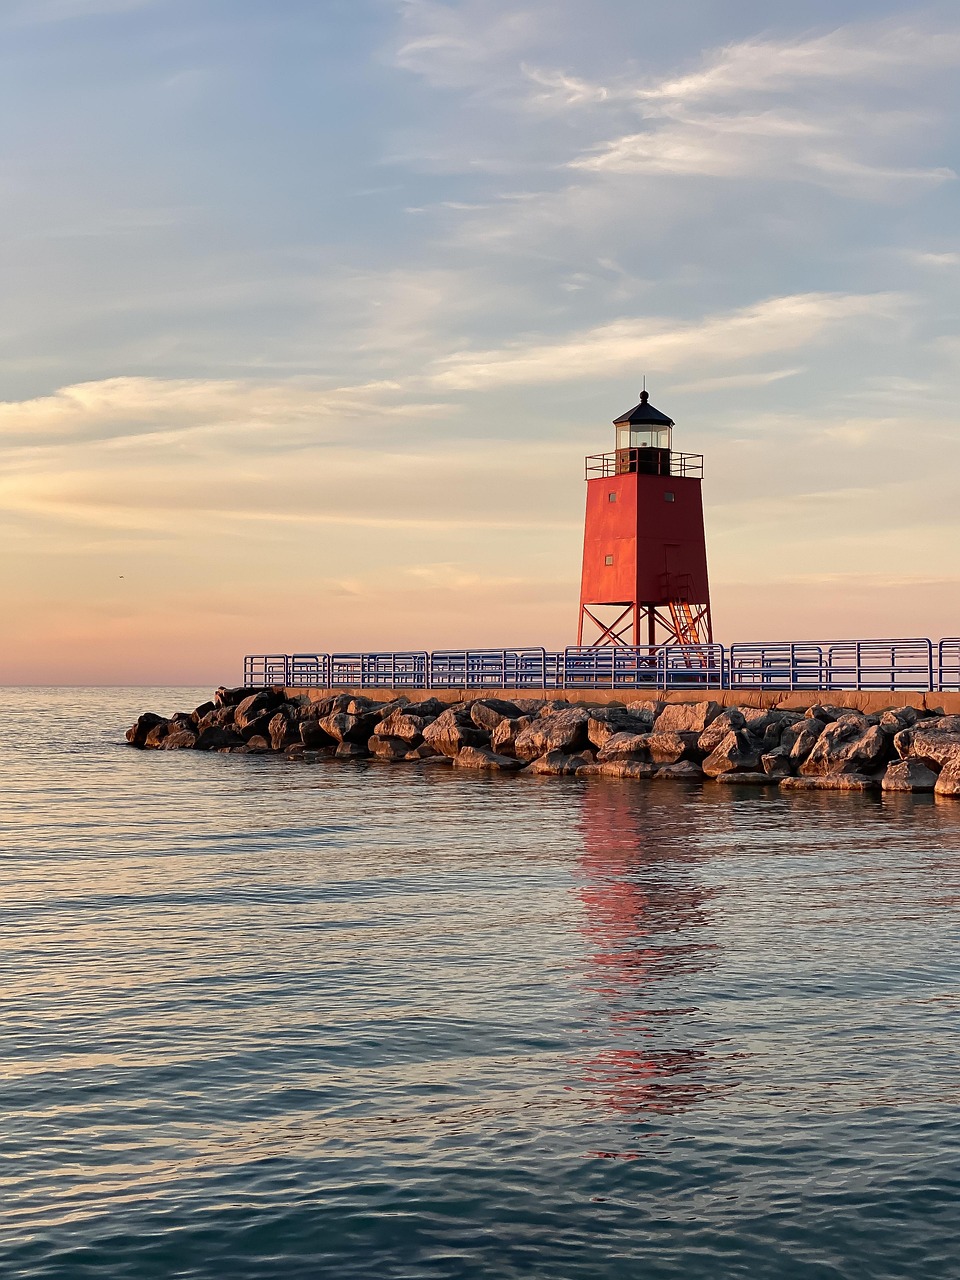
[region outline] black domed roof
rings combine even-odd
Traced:
[[[666,426],[671,427],[675,425],[674,421],[648,403],[648,394],[645,389],[641,394],[640,403],[635,407],[614,420],[614,425],[637,425]]]

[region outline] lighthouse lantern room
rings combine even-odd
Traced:
[[[662,644],[696,646],[713,642],[701,491],[703,456],[672,451],[673,420],[652,406],[644,389],[638,405],[615,420],[616,448],[612,454],[593,455],[586,459],[587,495],[578,643],[585,646],[627,645],[655,647]]]

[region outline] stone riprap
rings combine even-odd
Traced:
[[[168,718],[148,711],[126,733],[128,744],[140,749],[212,751],[233,754],[278,754],[312,763],[326,759],[395,763],[417,762],[491,772],[527,772],[540,775],[700,781],[806,790],[929,792],[960,797],[960,716],[907,705],[867,713],[818,703],[804,709],[725,707],[709,700],[665,704],[656,700],[576,706],[559,700],[476,698],[449,705],[431,697],[417,701],[403,696],[385,703],[347,693],[318,700],[288,696],[282,688],[219,688],[210,702]]]

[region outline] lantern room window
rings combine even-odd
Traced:
[[[616,441],[616,449],[637,448],[671,449],[671,431],[669,427],[657,428],[625,423],[617,426]]]

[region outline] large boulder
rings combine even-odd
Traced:
[[[423,718],[409,713],[407,708],[395,710],[391,715],[381,721],[374,729],[374,736],[399,739],[406,742],[408,750],[423,742],[423,731],[426,723]]]
[[[519,707],[514,703],[506,700],[491,698],[484,698],[473,703],[470,709],[471,718],[476,727],[491,735],[503,720],[517,719],[521,714]]]
[[[195,749],[197,742],[197,736],[195,732],[185,729],[181,729],[168,734],[159,746],[165,751]]]
[[[945,733],[927,729],[925,724],[913,729],[903,730],[894,737],[894,745],[901,758],[915,759],[931,768],[942,769],[960,766],[960,734]]]
[[[518,734],[515,741],[516,754],[520,759],[533,760],[554,752],[573,754],[585,748],[587,744],[587,731],[588,713],[580,707],[557,711],[545,718],[541,717],[531,723]]]
[[[938,777],[937,773],[918,760],[911,759],[894,761],[888,765],[881,782],[882,789],[886,792],[929,792],[934,790]]]
[[[533,761],[529,768],[531,773],[553,776],[575,775],[580,768],[594,764],[594,756],[587,750],[571,753],[556,749],[544,754]]]
[[[409,743],[399,738],[375,735],[370,738],[367,744],[367,748],[372,756],[380,760],[391,762],[404,760],[411,748]]]
[[[757,772],[760,765],[760,748],[755,738],[745,728],[729,732],[702,764],[704,775],[715,778],[729,772]]]
[[[829,705],[814,704],[805,711],[805,717],[818,719],[825,725],[836,721],[849,713],[851,709]]]
[[[374,713],[353,714],[344,710],[320,718],[319,723],[321,728],[334,740],[338,742],[347,741],[365,744],[378,724],[378,716]]]
[[[698,740],[698,748],[706,756],[710,755],[729,733],[742,729],[746,723],[743,711],[738,707],[731,707],[726,709],[709,724],[700,734]]]
[[[698,732],[665,731],[659,730],[655,727],[654,731],[645,736],[645,747],[652,762],[663,765],[671,765],[691,758],[698,754],[698,744],[699,736]]]
[[[783,746],[779,746],[770,751],[761,754],[761,766],[765,774],[769,777],[775,779],[791,775],[793,770],[791,765],[790,754]]]
[[[644,780],[653,778],[661,766],[645,761],[629,758],[609,758],[602,761],[598,755],[596,764],[592,766],[585,766],[577,770],[577,776],[593,776],[594,774],[606,777],[634,780]]]
[[[348,741],[344,741],[337,744],[334,754],[337,759],[361,760],[369,758],[370,753],[364,744]]]
[[[245,745],[242,737],[230,727],[220,726],[212,726],[200,729],[196,744],[197,749],[211,751],[218,751],[228,748],[237,747]]]
[[[863,792],[879,789],[880,783],[877,777],[858,773],[831,773],[818,776],[795,776],[782,778],[779,783],[780,789],[787,791],[806,791],[810,790],[829,791]]]
[[[166,725],[165,717],[148,711],[140,716],[131,728],[127,730],[125,735],[127,743],[137,748],[141,748],[145,746],[147,736],[157,725]]]
[[[611,737],[621,733],[640,734],[649,731],[649,721],[633,715],[624,708],[616,707],[595,707],[588,710],[587,733],[588,740],[593,747],[599,750],[603,748]]]
[[[666,705],[657,717],[653,726],[654,732],[659,733],[676,732],[701,734],[705,728],[723,712],[723,708],[713,700],[689,703],[675,703]]]
[[[217,707],[235,707],[247,699],[264,692],[263,686],[228,688],[221,686],[214,692],[214,701]]]
[[[282,751],[287,747],[301,741],[298,722],[295,714],[291,708],[285,706],[276,712],[268,723],[268,735],[272,751]]]
[[[960,797],[960,765],[952,764],[943,769],[937,778],[933,791],[938,795],[953,796]]]
[[[321,725],[318,719],[311,716],[300,721],[298,725],[298,730],[301,743],[308,749],[319,749],[333,745],[337,742]]]
[[[827,722],[815,717],[801,719],[792,725],[786,727],[781,736],[780,747],[787,752],[792,766],[796,768],[807,759],[825,728]]]
[[[468,713],[454,708],[448,708],[434,721],[424,726],[423,738],[435,751],[450,757],[456,757],[465,746],[481,746],[486,744],[487,735],[474,725]]]
[[[527,715],[516,718],[501,720],[491,734],[490,739],[491,749],[496,753],[512,756],[516,754],[515,745],[517,736],[525,727],[533,722],[533,717]]]
[[[202,730],[213,727],[222,727],[233,726],[236,707],[230,704],[229,706],[218,707],[204,715],[198,722],[198,729]]]
[[[864,717],[854,714],[847,714],[827,725],[819,737],[808,757],[799,768],[803,776],[822,776],[832,774],[854,774],[875,769],[886,763],[892,754],[890,737],[877,725],[870,724]]]
[[[463,769],[470,769],[486,771],[515,771],[524,767],[523,762],[514,757],[502,755],[482,748],[471,746],[465,746],[453,760],[454,766]]]
[[[960,715],[944,715],[923,720],[919,727],[924,731],[928,731],[944,733],[960,734]]]
[[[650,737],[649,733],[639,733],[623,731],[618,732],[607,738],[598,755],[598,760],[602,762],[630,759],[639,759],[647,755],[647,744]]]
[[[750,786],[771,785],[777,785],[781,777],[758,771],[734,771],[717,775],[714,780],[717,784],[728,785],[746,785]]]
[[[628,704],[626,710],[633,717],[643,722],[646,729],[651,729],[666,704],[659,700],[648,700],[636,701]]]
[[[660,766],[656,768],[653,776],[655,780],[694,782],[702,782],[704,778],[703,770],[697,762],[687,760]]]
[[[904,707],[900,708],[891,708],[882,713],[879,722],[881,727],[888,732],[893,734],[912,727],[917,723],[919,716],[918,709],[911,707]]]
[[[168,721],[164,720],[159,723],[154,725],[148,732],[144,740],[144,747],[148,749],[156,749],[160,747],[170,732],[170,725]]]
[[[256,722],[265,720],[267,725],[273,713],[284,700],[282,692],[271,689],[264,689],[245,698],[236,705],[234,716],[234,725],[241,734],[246,730],[252,730]]]
[[[418,716],[423,720],[435,719],[447,709],[447,705],[433,696],[419,702],[405,704],[404,709],[407,714]],[[381,715],[383,715],[385,708],[379,708]],[[397,709],[393,706],[392,710]]]

